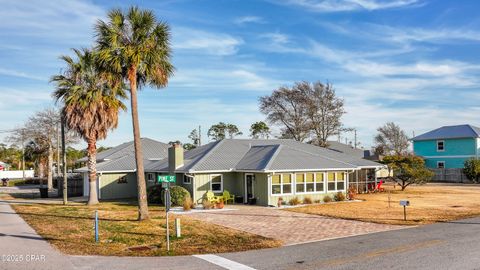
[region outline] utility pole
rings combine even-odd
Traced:
[[[356,150],[357,146],[357,132],[356,128],[352,130],[354,130],[354,147]]]
[[[25,129],[23,128],[21,129],[22,145],[22,165],[23,181],[27,180],[26,179],[25,174],[25,142]]]
[[[67,173],[67,161],[66,156],[65,137],[65,120],[63,116],[61,116],[61,128],[62,146],[63,166],[63,203],[65,206],[68,202],[67,185],[68,180]]]
[[[198,146],[201,146],[201,125],[199,125],[198,132],[199,130],[198,135]]]

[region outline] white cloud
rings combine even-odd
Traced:
[[[24,72],[16,71],[16,70],[1,68],[0,66],[0,75],[10,76],[15,77],[23,78],[35,80],[46,81],[46,79],[42,77],[38,76],[31,75]]]
[[[236,54],[240,45],[243,44],[243,39],[226,34],[209,32],[190,28],[180,27],[174,27],[173,32],[172,30],[173,40],[172,45],[173,49],[188,50],[205,53],[207,54],[223,56]]]
[[[419,5],[419,0],[290,0],[286,1],[275,1],[276,3],[283,4],[293,5],[305,8],[312,11],[321,12],[341,12],[350,11],[367,10],[371,11],[376,10],[398,8],[411,6],[415,5]]]
[[[262,17],[254,16],[243,16],[245,17],[240,17],[235,19],[234,22],[236,24],[241,25],[249,23],[265,23],[264,19]]]

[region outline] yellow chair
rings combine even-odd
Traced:
[[[215,196],[213,192],[212,191],[208,191],[206,194],[206,199],[211,203],[218,203],[221,201],[219,200],[223,198],[222,196]]]
[[[230,194],[229,191],[225,190],[224,189],[223,195],[223,199],[226,205],[230,200],[233,204],[234,202],[235,196]]]

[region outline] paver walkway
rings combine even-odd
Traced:
[[[293,212],[264,207],[234,205],[236,206],[228,206],[239,209],[236,211],[221,211],[197,213],[188,215],[194,218],[231,228],[248,232],[280,240],[286,245],[288,245],[330,239],[383,231],[405,228],[405,226],[390,225],[340,219],[314,215]]]

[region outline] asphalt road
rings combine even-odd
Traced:
[[[147,258],[135,257],[70,256],[62,254],[53,248],[22,220],[10,207],[7,202],[0,202],[0,270],[7,269],[189,269],[281,269],[370,269],[480,269],[480,218],[471,219],[384,232],[271,249],[234,253],[200,256],[156,257]],[[22,261],[12,261],[20,257]]]
[[[286,247],[275,249],[226,254],[220,255],[226,258],[256,269],[386,269],[480,269],[480,217],[464,220],[405,229],[371,234]]]

